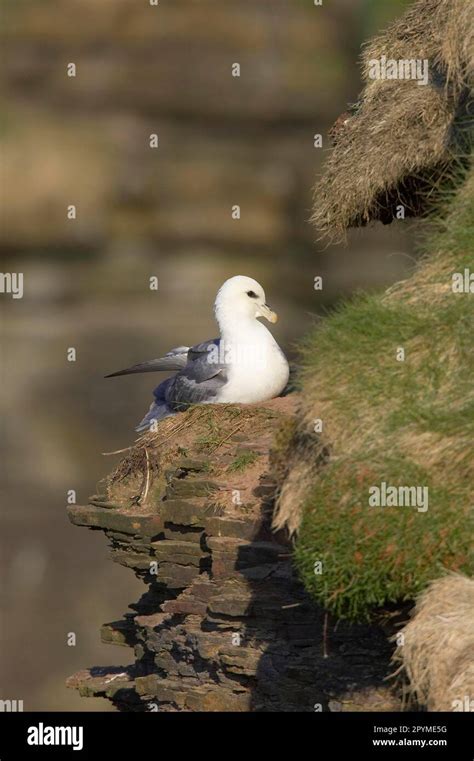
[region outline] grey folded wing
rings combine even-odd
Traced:
[[[228,379],[226,364],[219,355],[220,339],[213,339],[190,347],[187,356],[188,360],[186,366],[174,376],[165,391],[166,401],[170,409],[177,412],[185,409],[194,404],[218,401],[220,392]]]
[[[220,391],[227,381],[227,375],[226,366],[219,355],[220,339],[213,339],[191,347],[179,347],[169,352],[165,357],[138,365],[116,374],[126,374],[130,372],[144,372],[162,369],[176,369],[170,363],[179,363],[178,372],[160,383],[154,390],[154,400],[145,416],[136,429],[139,433],[149,429],[151,425],[194,404],[218,401]],[[165,367],[164,363],[169,359],[170,364]],[[147,367],[153,365],[150,369],[133,369]]]

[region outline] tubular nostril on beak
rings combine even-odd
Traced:
[[[261,309],[262,313],[263,316],[271,323],[276,323],[278,318],[277,314],[270,308],[268,304],[264,304]]]

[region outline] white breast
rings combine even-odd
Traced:
[[[279,395],[286,386],[289,376],[289,367],[286,358],[271,334],[261,323],[254,321],[252,327],[231,336],[227,340],[223,337],[226,355],[227,373],[228,381],[219,396],[219,402],[252,403],[269,400]]]

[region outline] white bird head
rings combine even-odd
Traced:
[[[214,306],[216,318],[220,325],[236,319],[255,319],[259,317],[265,317],[269,322],[274,323],[278,320],[277,315],[266,303],[265,294],[261,285],[255,280],[246,276],[237,275],[225,281],[219,290],[217,294]]]

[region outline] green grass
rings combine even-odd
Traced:
[[[251,465],[256,461],[258,457],[258,453],[251,450],[246,450],[248,451],[241,452],[235,459],[228,467],[228,472],[240,472],[246,469],[250,465]]]
[[[432,478],[429,470],[418,467],[401,455],[388,457],[382,452],[372,451],[359,461],[333,463],[323,470],[309,498],[310,510],[305,514],[295,554],[296,563],[303,577],[306,587],[315,598],[339,616],[354,618],[368,617],[371,609],[392,602],[410,599],[446,567],[467,572],[471,566],[469,554],[473,526],[465,505],[465,485],[443,485]],[[369,507],[369,488],[384,481],[395,486],[418,485],[427,487],[429,500],[427,512],[420,512],[413,506]],[[314,575],[315,561],[323,561],[322,575]]]
[[[301,379],[306,416],[322,417],[328,427],[333,457],[314,475],[306,500],[294,558],[307,588],[318,601],[342,617],[368,617],[375,607],[400,600],[410,599],[447,568],[472,573],[472,495],[474,447],[474,294],[451,292],[452,273],[468,268],[474,273],[474,182],[472,174],[448,206],[449,211],[423,245],[427,256],[412,277],[387,296],[361,295],[341,307],[308,336],[302,348],[303,364]],[[428,486],[429,509],[418,513],[414,507],[369,507],[369,488],[382,482],[395,486]],[[397,347],[405,348],[405,361],[396,361]],[[323,574],[314,574],[314,562],[323,561]]]

